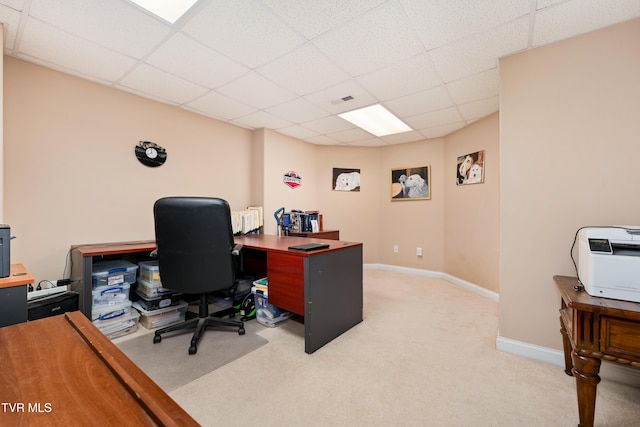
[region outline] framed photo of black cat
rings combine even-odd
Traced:
[[[406,200],[427,200],[431,199],[431,193],[430,164],[424,166],[397,168],[391,169],[390,177],[391,183],[391,201]]]

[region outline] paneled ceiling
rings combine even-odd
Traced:
[[[381,146],[444,136],[499,110],[498,58],[510,55],[640,16],[640,0],[201,0],[173,25],[145,12],[127,0],[0,0],[0,20],[4,25],[4,54],[250,129],[268,128],[318,145]],[[415,130],[379,139],[342,119],[336,114],[380,102]]]

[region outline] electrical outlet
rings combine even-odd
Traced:
[[[423,254],[423,249],[421,248],[417,248],[416,255],[418,256],[422,256]]]
[[[394,245],[393,247],[393,251],[394,253],[398,253],[399,251],[398,245]]]

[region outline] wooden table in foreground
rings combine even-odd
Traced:
[[[24,426],[33,425],[68,426],[73,425],[198,426],[192,418],[113,344],[81,312],[77,311],[0,329],[0,394],[2,402],[0,413],[0,425]]]
[[[561,297],[560,319],[565,361],[565,373],[575,376],[576,380],[580,427],[593,427],[594,420],[597,385],[600,381],[599,373],[601,360],[610,361],[640,369],[640,303],[591,296],[585,291],[577,291],[573,288],[579,284],[576,277],[554,276],[554,280]]]

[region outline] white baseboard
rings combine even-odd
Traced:
[[[445,273],[435,271],[419,269],[383,264],[364,264],[362,268],[369,269],[378,269],[403,273],[426,277],[440,278],[467,290],[490,299],[495,302],[499,302],[499,294],[495,292],[486,289],[470,282],[466,281]]]
[[[564,372],[564,354],[562,350],[557,350],[507,338],[498,335],[496,342],[496,349],[508,353],[553,364],[562,368],[561,372]],[[441,272],[404,267],[382,264],[364,264],[363,269],[378,269],[403,273],[426,277],[440,278],[467,290],[499,303],[499,294],[481,287],[472,283]],[[613,363],[603,363],[599,374],[601,378],[633,386],[640,387],[640,370],[626,366]]]

